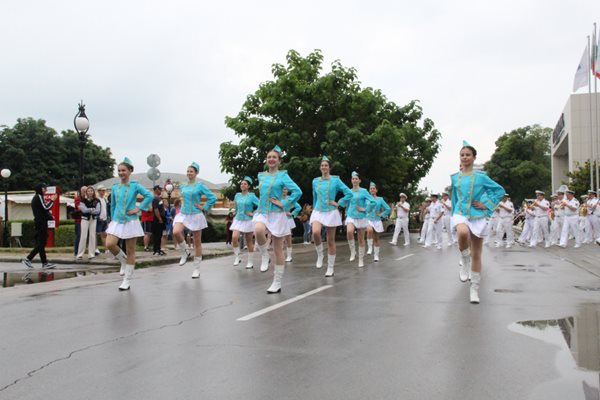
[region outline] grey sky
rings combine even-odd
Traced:
[[[4,0],[0,3],[2,56],[0,63],[0,124],[13,125],[19,117],[43,118],[56,130],[72,129],[72,122],[79,100],[84,100],[91,123],[90,133],[97,144],[111,147],[117,161],[127,154],[140,172],[146,169],[145,159],[149,153],[158,153],[162,159],[161,171],[183,172],[192,159],[201,165],[200,177],[213,182],[224,182],[229,178],[220,172],[218,149],[220,142],[238,139],[224,125],[224,116],[237,114],[246,96],[271,77],[271,63],[282,62],[288,50],[294,48],[304,55],[316,48],[323,50],[327,70],[334,59],[356,68],[363,85],[381,89],[390,100],[402,105],[413,99],[420,99],[425,115],[433,120],[443,136],[442,149],[429,175],[420,184],[439,191],[449,183],[448,173],[457,170],[459,145],[464,137],[479,150],[479,162],[487,161],[494,150],[497,137],[510,129],[536,123],[553,128],[569,95],[575,71],[594,21],[600,21],[600,0],[569,2],[557,0],[513,1],[305,1],[301,2],[259,1],[200,2],[188,1],[80,1]]]

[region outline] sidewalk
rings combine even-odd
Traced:
[[[72,253],[48,253],[47,255],[50,262],[57,264],[56,270],[68,270],[109,269],[118,266],[119,262],[110,255],[101,254],[89,261],[86,256],[81,260],[76,260]],[[152,256],[153,252],[136,251],[136,268],[143,267],[165,265],[179,262],[180,254],[171,245],[167,247],[167,255],[163,256]],[[6,254],[0,253],[0,273],[6,272],[29,271],[20,262],[28,253],[31,249],[23,247],[22,252]],[[202,243],[203,259],[207,259],[224,256],[233,254],[233,249],[222,242]],[[41,268],[41,266],[38,255],[33,262],[35,269]],[[194,254],[193,248],[190,253]]]

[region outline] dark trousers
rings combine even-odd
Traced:
[[[48,235],[48,230],[47,226],[40,226],[36,227],[35,238],[35,246],[27,257],[31,261],[39,253],[42,263],[45,264],[47,263],[47,259],[45,250],[45,246],[47,241]]]
[[[76,256],[78,252],[78,247],[80,239],[81,231],[81,224],[80,222],[76,222],[75,225],[75,232],[74,251],[74,255]]]
[[[163,224],[158,222],[159,221],[154,221],[152,224],[153,252],[156,252],[154,253],[160,252],[161,248],[161,242],[163,230]]]

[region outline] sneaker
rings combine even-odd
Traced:
[[[582,246],[580,244],[576,244],[575,243],[574,248],[579,248]]]
[[[144,252],[148,252],[151,250],[147,247],[145,247],[144,250]]]
[[[57,266],[55,264],[47,262],[42,265],[42,269],[46,270],[49,269],[53,269]]]
[[[388,243],[392,245],[397,245],[397,242],[391,241]]]
[[[22,259],[21,262],[23,264],[29,269],[30,269],[34,268],[30,260],[26,258],[24,259]]]
[[[478,285],[472,284],[471,283],[470,292],[470,303],[475,304],[479,304],[480,302],[478,291]]]
[[[442,247],[441,245],[437,245],[436,247],[439,251],[440,249],[441,251]]]
[[[285,262],[292,262],[293,260],[291,256],[289,258],[288,256],[285,260]]]
[[[161,256],[165,256],[167,253],[165,251],[161,250],[160,250],[158,255]]]
[[[100,250],[96,249],[95,251],[95,255],[97,256],[101,254]]]

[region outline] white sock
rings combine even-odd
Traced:
[[[321,256],[323,255],[323,245],[322,243],[317,246],[315,246],[315,248],[317,252],[318,255]]]
[[[337,254],[328,254],[328,258],[327,261],[328,267],[333,267],[335,263],[336,255]]]
[[[233,247],[233,249],[234,255],[239,256],[240,252],[240,247]]]

